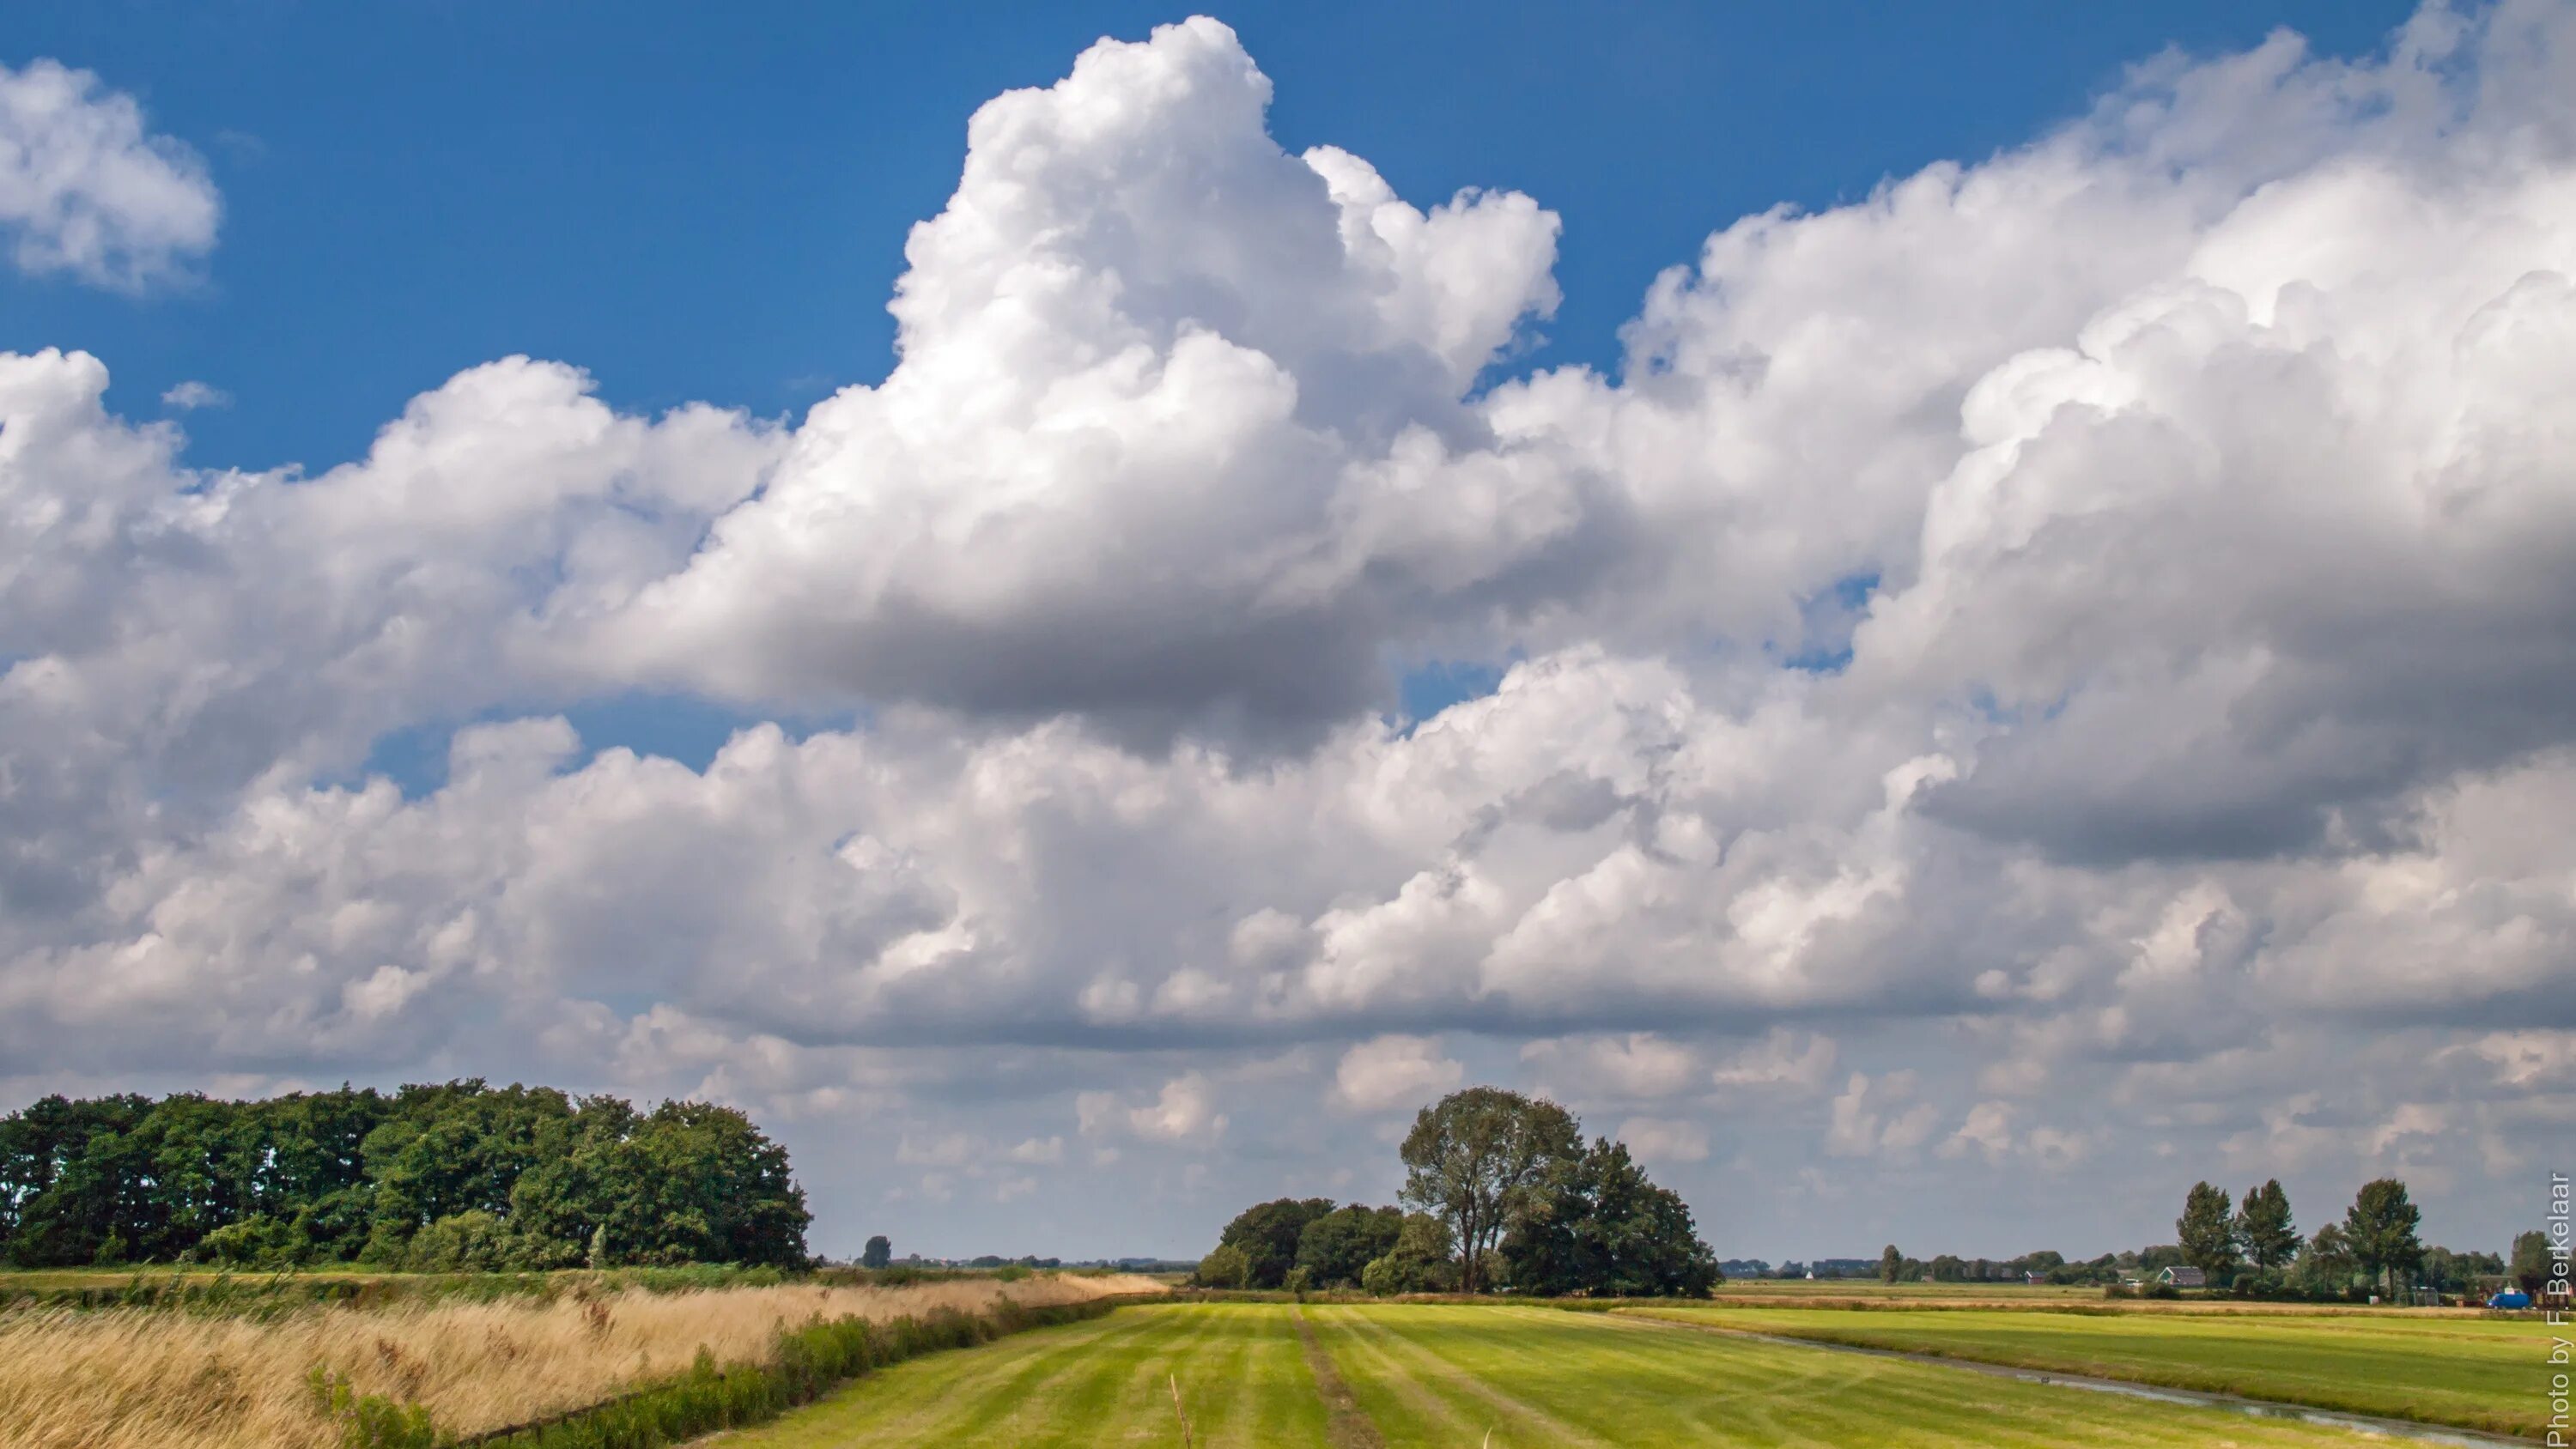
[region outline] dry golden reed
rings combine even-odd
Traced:
[[[974,1313],[1010,1301],[1038,1307],[1162,1289],[1147,1277],[1047,1275],[1010,1281],[963,1279],[885,1288],[790,1285],[653,1294],[638,1290],[537,1301],[399,1303],[388,1308],[316,1307],[266,1321],[137,1309],[79,1312],[60,1308],[0,1310],[0,1444],[10,1449],[332,1449],[337,1433],[315,1408],[308,1375],[317,1366],[348,1378],[358,1392],[426,1405],[442,1427],[467,1434],[600,1401],[647,1377],[683,1370],[703,1346],[722,1363],[762,1358],[780,1324],[852,1316],[881,1321],[946,1307]]]

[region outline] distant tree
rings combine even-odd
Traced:
[[[2340,1225],[2328,1222],[2311,1236],[2293,1264],[2289,1278],[2301,1291],[2311,1295],[2339,1297],[2349,1292],[2357,1267],[2348,1237]]]
[[[1406,1215],[1396,1207],[1373,1208],[1353,1203],[1309,1221],[1301,1232],[1295,1256],[1295,1266],[1306,1270],[1315,1286],[1326,1287],[1357,1285],[1368,1263],[1394,1250]]]
[[[1891,1244],[1885,1247],[1879,1259],[1879,1277],[1883,1283],[1893,1284],[1899,1281],[1906,1259],[1895,1245]]]
[[[2136,1266],[2151,1274],[2167,1267],[2185,1265],[2189,1260],[2178,1245],[2151,1245],[2138,1252]]]
[[[2383,1178],[2364,1184],[2346,1215],[2344,1229],[2356,1265],[2388,1288],[2397,1276],[2411,1272],[2421,1260],[2423,1249],[2417,1235],[2421,1210],[2412,1204],[2402,1180]]]
[[[2551,1277],[2553,1256],[2548,1236],[2542,1231],[2530,1231],[2518,1235],[2513,1239],[2508,1272],[2516,1286],[2535,1296],[2543,1293]]]
[[[2269,1179],[2260,1187],[2248,1189],[2242,1198],[2235,1222],[2235,1235],[2245,1257],[2260,1269],[2277,1269],[2289,1264],[2296,1256],[2301,1242],[2286,1194],[2277,1179]]]
[[[1283,1198],[1255,1205],[1239,1214],[1222,1230],[1219,1243],[1242,1250],[1248,1265],[1247,1287],[1274,1290],[1283,1286],[1286,1274],[1296,1263],[1301,1237],[1308,1224],[1332,1212],[1335,1205],[1330,1198],[1293,1199]]]
[[[2231,1214],[2231,1202],[2227,1193],[2205,1181],[2196,1183],[2187,1194],[2184,1212],[2176,1222],[2178,1245],[2185,1261],[2216,1280],[2233,1268],[2237,1259],[2235,1229]]]
[[[1470,1293],[1484,1290],[1487,1257],[1506,1229],[1533,1203],[1552,1169],[1582,1154],[1579,1123],[1556,1103],[1489,1086],[1457,1091],[1421,1110],[1400,1151],[1407,1173],[1402,1195],[1404,1202],[1441,1217],[1452,1228],[1463,1267],[1461,1289]]]
[[[1652,1183],[1624,1145],[1604,1138],[1578,1160],[1554,1167],[1536,1198],[1503,1238],[1500,1250],[1509,1284],[1517,1291],[1543,1296],[1579,1293],[1603,1296],[1706,1296],[1721,1276],[1711,1249],[1697,1236],[1689,1209],[1677,1195]]]
[[[863,1248],[861,1266],[868,1269],[885,1269],[891,1262],[891,1246],[888,1236],[880,1234],[868,1238]]]
[[[2478,1278],[2504,1274],[2504,1262],[2497,1255],[2472,1251],[2463,1254],[2438,1245],[2425,1248],[2421,1264],[2421,1277],[2426,1284],[2444,1293],[2462,1294],[2476,1287]]]
[[[1194,1275],[1197,1283],[1204,1287],[1224,1289],[1240,1289],[1248,1284],[1249,1262],[1243,1249],[1227,1243],[1215,1249],[1202,1259]]]
[[[1446,1222],[1428,1214],[1416,1213],[1405,1217],[1394,1248],[1366,1265],[1361,1276],[1361,1287],[1372,1295],[1451,1291],[1459,1286],[1459,1271],[1452,1258],[1456,1246]]]

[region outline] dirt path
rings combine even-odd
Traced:
[[[1327,1409],[1329,1442],[1337,1449],[1386,1449],[1383,1437],[1339,1375],[1328,1353],[1322,1348],[1301,1306],[1291,1311],[1318,1394]]]

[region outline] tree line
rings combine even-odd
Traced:
[[[2054,1284],[2111,1284],[2181,1266],[2199,1269],[2207,1286],[2250,1297],[2341,1301],[2415,1286],[2452,1294],[2470,1294],[2487,1281],[2509,1278],[2536,1293],[2545,1267],[2546,1239],[2536,1232],[2516,1238],[2510,1271],[2503,1255],[2426,1245],[2420,1240],[2420,1212],[2401,1179],[2382,1178],[2363,1185],[2341,1218],[2302,1236],[2287,1196],[2277,1178],[2250,1188],[2238,1199],[2204,1180],[2187,1191],[2174,1242],[2077,1262],[2045,1251],[2006,1260],[1966,1259],[1944,1254],[1925,1261],[1905,1255],[1891,1243],[1868,1273],[1841,1272],[1839,1276],[1876,1276],[1886,1282],[1973,1282],[2039,1280]],[[1854,1260],[1830,1260],[1836,1269],[1848,1269]]]
[[[2176,1225],[2177,1247],[2184,1262],[2201,1270],[2210,1284],[2253,1295],[2339,1298],[2372,1292],[2386,1294],[2417,1285],[2455,1294],[2471,1291],[2480,1277],[2503,1277],[2508,1269],[2502,1255],[2456,1252],[2420,1241],[2421,1213],[2402,1180],[2382,1177],[2363,1184],[2340,1222],[2328,1221],[2303,1239],[2285,1192],[2276,1178],[2250,1189],[2233,1205],[2227,1192],[2203,1180],[2189,1190]]]
[[[353,1263],[431,1272],[706,1262],[789,1267],[804,1264],[809,1214],[785,1153],[738,1110],[701,1103],[666,1101],[648,1113],[619,1098],[470,1080],[381,1091],[349,1088],[237,1103],[199,1095],[45,1098],[0,1121],[0,1258],[23,1266],[203,1262],[269,1267]]]
[[[1406,1172],[1398,1206],[1337,1205],[1331,1198],[1279,1199],[1246,1209],[1228,1224],[1194,1276],[1202,1286],[1292,1290],[1355,1288],[1375,1294],[1509,1290],[1539,1296],[1706,1296],[1721,1278],[1714,1255],[1697,1235],[1689,1208],[1677,1195],[1653,1183],[1623,1145],[1601,1137],[1586,1147],[1577,1119],[1557,1104],[1488,1086],[1453,1093],[1421,1111],[1399,1152]]]

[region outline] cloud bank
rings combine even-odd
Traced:
[[[1736,220],[1650,291],[1613,373],[1512,366],[1554,306],[1555,215],[1509,191],[1414,205],[1345,151],[1283,152],[1264,129],[1269,83],[1227,28],[1204,18],[1087,51],[1062,82],[985,105],[950,204],[911,235],[893,372],[780,423],[708,406],[622,416],[571,365],[506,358],[417,398],[361,459],[314,476],[191,469],[177,428],[105,412],[106,366],[78,352],[0,358],[0,1057],[22,1088],[155,1072],[234,1085],[475,1071],[721,1094],[791,1123],[799,1145],[897,1166],[820,1168],[827,1248],[879,1221],[1053,1230],[1067,1249],[1183,1250],[1246,1193],[1392,1190],[1385,1137],[1423,1097],[1473,1078],[1556,1091],[1686,1187],[1726,1252],[1857,1252],[1886,1237],[1893,1188],[1958,1251],[2017,1251],[2078,1222],[2144,1238],[2192,1178],[2282,1174],[2315,1215],[2363,1174],[2407,1172],[2461,1245],[2497,1246],[2527,1152],[2576,1125],[2576,412],[2576,7],[2530,0],[2467,13],[2429,6],[2369,59],[2317,57],[2285,33],[2244,54],[2147,60],[2080,119],[2011,151],[1890,180],[1854,205]],[[0,204],[26,264],[128,284],[211,240],[212,189],[93,79],[41,65],[0,78]],[[589,701],[684,694],[750,720],[705,767],[585,743],[560,712]],[[1432,661],[1504,668],[1498,689],[1418,722],[1390,718],[1400,672]],[[444,779],[397,782],[367,765],[389,735],[449,735]],[[2010,1162],[2051,1182],[1995,1227],[1987,1174]]]

